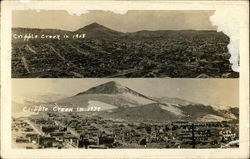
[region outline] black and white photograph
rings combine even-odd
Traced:
[[[201,148],[239,148],[239,116],[238,79],[224,80],[172,79],[121,79],[117,80],[85,79],[76,80],[72,79],[48,79],[44,80],[32,79],[19,80],[13,80],[12,115],[12,139],[14,148],[35,149],[47,149],[51,148],[58,149],[76,148],[93,149],[135,148],[139,149],[152,148]]]
[[[83,78],[87,77],[96,78],[152,78],[156,77],[163,78],[239,78],[239,72],[231,66],[234,66],[230,61],[231,55],[227,46],[230,42],[230,38],[225,33],[217,31],[217,27],[212,24],[209,18],[216,12],[212,10],[206,11],[187,11],[145,10],[130,10],[122,14],[115,13],[110,11],[89,11],[79,16],[75,15],[71,15],[66,11],[28,11],[13,11],[12,20],[12,78]],[[238,65],[240,61],[236,61],[234,65]]]
[[[235,1],[157,1],[87,1],[41,1],[21,0],[1,2],[1,100],[1,147],[0,158],[13,159],[154,159],[170,158],[175,159],[244,159],[249,158],[249,37],[249,3],[243,0]]]

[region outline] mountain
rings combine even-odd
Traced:
[[[55,38],[42,38],[41,39],[42,35],[55,36],[60,36],[60,40],[64,41],[71,40],[73,39],[71,38],[63,38],[64,35],[68,35],[70,37],[74,36],[72,35],[82,34],[86,34],[85,37],[86,38],[101,38],[99,39],[106,38],[115,38],[120,36],[124,34],[123,33],[110,29],[109,28],[97,23],[91,23],[91,24],[84,26],[84,27],[72,32],[72,31],[61,30],[57,29],[48,29],[28,28],[12,28],[12,33],[14,39],[16,39],[12,41],[15,43],[24,43],[28,41],[26,39],[24,42],[23,38],[16,38],[21,35],[24,36],[30,36],[30,37],[29,41],[33,41],[40,42],[50,41],[54,39]],[[37,35],[37,38],[35,38],[35,35]]]
[[[31,28],[23,28],[17,27],[19,28],[12,28],[12,34],[26,34],[24,33],[29,34],[27,33],[35,34],[39,34],[37,35],[44,34],[51,34],[49,35],[58,34],[65,34],[72,33],[72,32],[64,30],[56,29],[47,29]]]
[[[85,37],[88,38],[101,38],[99,37],[105,38],[109,38],[121,36],[123,33],[113,30],[102,25],[97,23],[92,23],[88,25],[75,31],[74,33],[85,34],[86,34]]]
[[[178,98],[162,97],[160,98],[154,98],[155,100],[160,102],[161,103],[167,104],[168,106],[168,104],[171,105],[177,105],[175,106],[182,105],[194,104],[196,103],[192,102],[182,99]]]
[[[79,93],[70,97],[55,96],[53,99],[59,99],[52,102],[45,102],[50,99],[52,99],[48,96],[30,96],[29,98],[25,98],[24,104],[13,102],[12,111],[19,116],[25,114],[22,110],[22,107],[33,107],[40,104],[45,105],[48,107],[54,107],[55,103],[61,107],[79,107],[83,108],[94,107],[99,107],[101,111],[93,113],[108,118],[119,119],[137,122],[137,121],[154,122],[165,122],[185,120],[186,121],[200,121],[204,122],[208,121],[239,120],[239,109],[230,107],[223,107],[220,109],[216,109],[215,106],[211,106],[198,103],[195,103],[178,98],[161,97],[161,98],[148,97],[132,89],[113,81],[110,81],[91,88],[85,91]]]
[[[210,106],[192,102],[177,98],[161,97],[163,98],[151,98],[144,95],[138,92],[113,81],[111,81],[91,88],[85,91],[79,93],[73,96],[59,100],[56,103],[63,106],[68,105],[78,106],[83,107],[87,107],[91,106],[100,107],[99,115],[110,118],[115,118],[132,121],[154,121],[158,122],[167,121],[183,120],[194,121],[220,121],[224,120],[237,119],[238,108],[230,110],[217,110]]]
[[[86,91],[79,93],[76,95],[87,94],[115,94],[130,93],[134,95],[146,98],[149,98],[145,96],[127,87],[123,86],[120,84],[114,81],[110,81],[110,82],[105,83],[95,87],[91,88]]]
[[[177,37],[182,38],[210,38],[210,36],[216,37],[219,38],[229,39],[229,37],[222,32],[218,32],[213,30],[199,30],[201,31],[193,30],[152,30],[154,31],[148,30],[143,30],[135,32],[125,34],[124,37],[131,38],[139,39],[144,38],[157,38],[172,39]]]
[[[103,116],[115,119],[119,118],[125,120],[129,121],[144,122],[156,122],[154,121],[162,122],[166,122],[171,121],[178,120],[182,119],[181,116],[177,116],[171,112],[162,108],[162,106],[158,103],[150,103],[152,104],[148,104],[140,106],[128,108],[121,108],[115,109],[111,111],[103,113],[102,112]]]
[[[39,37],[43,34],[50,35],[60,35],[62,36],[66,34],[70,36],[74,34],[86,34],[84,38],[107,38],[105,39],[116,38],[133,39],[156,38],[160,38],[169,39],[167,38],[175,39],[176,37],[185,38],[210,38],[211,36],[224,39],[229,39],[229,37],[221,32],[217,32],[212,30],[204,30],[200,31],[194,30],[157,30],[153,31],[145,30],[134,32],[125,33],[113,30],[103,25],[102,25],[95,22],[74,31],[70,31],[57,29],[50,29],[28,28],[12,28],[12,35],[15,34],[21,35],[28,34],[35,34],[39,36]],[[21,40],[16,39],[15,38],[14,42],[19,41]],[[41,40],[41,38],[36,39]],[[42,39],[45,40],[47,39]]]
[[[111,81],[89,89],[87,91],[81,92],[71,97],[67,98],[57,101],[57,103],[62,104],[70,104],[79,105],[83,107],[87,107],[90,101],[91,103],[96,102],[96,101],[113,105],[113,107],[132,107],[145,104],[154,103],[155,101],[127,87],[125,87],[117,83],[118,82]]]

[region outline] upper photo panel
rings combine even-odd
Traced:
[[[90,10],[83,11],[77,15],[63,10],[17,10],[12,12],[12,78],[239,78],[238,66],[239,64],[239,53],[235,55],[239,49],[236,43],[233,48],[227,46],[231,43],[230,37],[221,31],[217,31],[218,27],[211,20],[215,13],[214,11],[205,11],[145,10],[112,11]]]

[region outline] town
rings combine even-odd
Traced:
[[[153,35],[158,35],[157,32],[149,34],[145,32],[145,36],[138,33],[126,34],[117,38],[108,38],[104,39],[98,38],[72,38],[61,40],[48,41],[34,40],[27,42],[19,43],[13,40],[12,51],[12,77],[39,77],[43,78],[56,77],[76,77],[74,78],[91,77],[95,78],[102,77],[109,77],[120,78],[124,77],[128,78],[147,77],[195,78],[239,78],[239,73],[232,70],[229,60],[231,56],[227,48],[230,40],[225,34],[211,31],[196,32],[180,31],[167,31],[155,37]],[[147,37],[148,34],[153,36]]]
[[[239,125],[237,121],[205,122],[196,122],[180,121],[160,123],[146,122],[130,122],[118,119],[109,119],[96,115],[85,113],[65,113],[46,112],[35,116],[16,118],[12,118],[12,142],[14,148],[34,149],[53,148],[57,149],[68,148],[100,149],[115,148],[227,148],[238,147],[239,131]]]

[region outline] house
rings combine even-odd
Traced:
[[[32,133],[30,134],[26,134],[25,137],[30,141],[28,142],[32,142],[37,143],[38,141],[38,134]]]
[[[99,145],[104,144],[113,144],[114,142],[115,141],[113,136],[101,136],[98,138],[99,144],[98,142]]]

